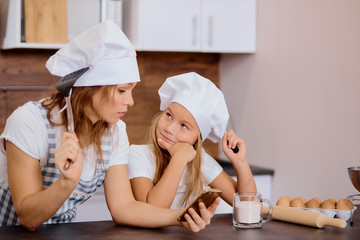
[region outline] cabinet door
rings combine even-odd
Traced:
[[[202,39],[201,50],[207,52],[255,52],[256,48],[256,0],[202,0]]]
[[[164,51],[199,51],[200,47],[199,31],[200,15],[199,17],[200,5],[200,0],[142,0],[139,6],[139,15],[140,21],[139,25],[140,39],[140,48],[145,50]]]

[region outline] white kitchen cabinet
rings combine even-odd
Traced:
[[[201,27],[202,44],[201,47],[202,51],[207,52],[255,52],[256,48],[256,0],[203,0],[202,8]]]
[[[107,19],[111,19],[121,27],[122,25],[122,0],[66,0],[66,14],[64,14],[63,19],[67,19],[67,38],[70,40],[80,33],[94,25]],[[0,46],[2,49],[25,48],[56,49],[61,48],[65,43],[48,43],[30,42],[26,40],[25,13],[25,4],[23,0],[0,0]],[[51,30],[56,27],[54,25]],[[51,35],[51,32],[46,33]]]
[[[137,50],[173,51],[195,51],[199,49],[200,45],[200,33],[198,30],[199,23],[198,12],[200,8],[200,0],[129,0],[131,1],[124,0],[124,12],[123,29]]]
[[[76,222],[98,221],[107,220],[112,220],[111,215],[107,207],[105,199],[103,187],[100,187],[94,196],[93,196],[83,204],[78,207],[77,215],[75,221]],[[270,172],[258,174],[254,170],[254,179],[256,183],[257,187],[257,191],[262,194],[262,197],[266,199],[272,200],[272,180],[273,176]],[[232,206],[228,204],[223,200],[221,199],[220,205],[216,210],[216,214],[228,213],[232,213]],[[236,180],[236,176],[230,176],[233,178]],[[224,170],[227,171],[227,169],[225,166]]]
[[[150,51],[178,51],[217,52],[240,53],[253,53],[256,49],[256,0],[124,0],[123,5],[123,30],[137,50]]]
[[[26,42],[25,37],[25,29],[24,2],[21,0],[0,0],[0,8],[1,12],[0,17],[0,40],[2,49],[21,48],[46,48],[53,49],[60,48],[64,44],[56,43],[30,43]]]
[[[96,193],[92,196],[84,203],[79,206],[77,210],[76,217],[74,221],[75,222],[101,221],[112,220],[111,214],[110,213],[107,207],[104,191],[103,186],[98,189]]]
[[[257,191],[261,194],[263,199],[267,199],[271,201],[272,201],[272,175],[268,174],[264,175],[254,175],[254,179],[257,187]],[[215,213],[217,214],[228,213],[232,213],[233,209],[231,205],[227,204],[223,199],[221,199],[219,207],[217,208]],[[232,179],[233,177],[236,181],[236,177],[232,176]],[[274,204],[273,201],[272,204]]]

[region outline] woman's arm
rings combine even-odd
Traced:
[[[76,186],[80,175],[79,174],[77,169],[82,168],[82,161],[77,161],[75,158],[76,150],[74,150],[68,155],[63,155],[64,161],[68,158],[73,159],[73,163],[68,171],[49,187],[44,188],[39,160],[31,157],[26,154],[9,141],[6,141],[7,166],[9,187],[14,205],[21,224],[29,230],[34,230],[43,223],[53,216],[66,200]],[[72,144],[72,140],[66,141],[66,138],[73,139],[73,136],[64,136],[65,145],[68,143]],[[63,153],[56,153],[58,159]],[[64,148],[59,148],[60,150]]]
[[[121,225],[128,225],[140,227],[161,227],[173,225],[180,225],[176,218],[180,216],[182,210],[174,210],[161,208],[145,203],[137,201],[133,197],[127,171],[127,165],[117,165],[109,168],[104,183],[106,201],[114,222]],[[220,201],[216,201],[212,206],[207,209],[205,208],[204,204],[200,204],[201,211],[201,217],[192,210],[190,211],[191,217],[187,214],[185,215],[187,222],[181,224],[189,230],[196,232],[202,229],[209,224],[212,217]]]

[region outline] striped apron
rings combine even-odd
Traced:
[[[97,159],[96,170],[93,178],[89,181],[80,180],[77,186],[68,198],[56,213],[46,223],[66,223],[71,222],[75,219],[77,207],[91,197],[96,192],[97,188],[103,184],[109,164],[111,151],[111,135],[110,133],[102,138],[102,146],[103,162],[101,159]],[[32,102],[39,108],[44,122],[45,122],[48,134],[48,141],[49,145],[48,150],[48,160],[46,165],[41,168],[44,186],[47,187],[54,183],[61,175],[55,164],[55,155],[56,143],[55,128],[49,122],[46,116],[46,109],[42,107],[39,102]],[[9,189],[0,188],[0,220],[1,226],[20,225],[11,197]],[[86,156],[84,156],[84,160],[86,160]]]

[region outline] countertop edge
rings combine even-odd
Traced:
[[[254,176],[263,175],[269,175],[273,176],[274,174],[274,170],[272,169],[261,167],[249,164],[252,172]],[[224,160],[220,159],[216,159],[226,173],[230,176],[236,176],[235,171],[233,168],[232,163],[229,161]]]

